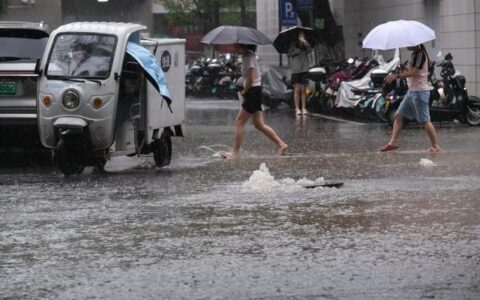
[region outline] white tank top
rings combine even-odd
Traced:
[[[261,86],[261,76],[256,58],[254,53],[252,52],[248,52],[248,53],[242,56],[242,65],[241,69],[242,75],[245,79],[246,71],[252,68],[254,69],[253,74],[252,83],[252,87],[255,86]]]

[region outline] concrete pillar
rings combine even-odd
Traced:
[[[479,12],[477,7],[480,2],[476,0],[442,0],[440,9],[441,23],[442,45],[443,55],[450,53],[453,55],[455,68],[459,71],[466,77],[469,94],[477,95],[478,78],[478,70],[477,61],[479,45],[477,40],[479,26],[476,22],[476,16]]]

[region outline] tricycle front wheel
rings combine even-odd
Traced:
[[[79,162],[80,155],[79,157],[77,147],[72,141],[68,141],[63,139],[60,139],[54,152],[54,157],[55,163],[58,169],[66,176],[77,174],[81,174],[85,167],[85,163]]]

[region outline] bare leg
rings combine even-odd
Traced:
[[[301,106],[301,107],[303,111],[306,110],[306,103],[307,99],[306,92],[306,86],[304,85],[299,85],[300,90]]]
[[[228,152],[227,152],[225,156],[229,157],[230,156],[235,156],[239,153],[244,134],[244,127],[248,120],[253,115],[245,111],[242,106],[237,115],[235,128],[234,145],[232,149]]]
[[[438,144],[437,136],[436,135],[436,131],[432,123],[430,122],[426,122],[424,125],[424,127],[431,142],[432,148],[434,148],[434,152],[436,150],[440,150],[440,148]]]
[[[397,146],[398,142],[398,138],[402,129],[403,125],[403,117],[399,115],[396,115],[394,121],[393,129],[391,138],[388,144],[393,146]]]
[[[294,100],[295,110],[298,115],[298,113],[301,107],[300,105],[301,99],[301,91],[300,86],[299,84],[295,84],[294,87]]]
[[[276,144],[278,148],[278,152],[280,155],[284,155],[288,147],[288,146],[276,133],[273,129],[264,123],[263,113],[261,111],[257,111],[253,116],[252,119],[253,125],[254,123],[255,128],[261,132],[270,139]]]

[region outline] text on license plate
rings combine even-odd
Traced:
[[[16,94],[16,83],[13,81],[0,81],[0,95],[4,95],[8,94],[9,95]]]

